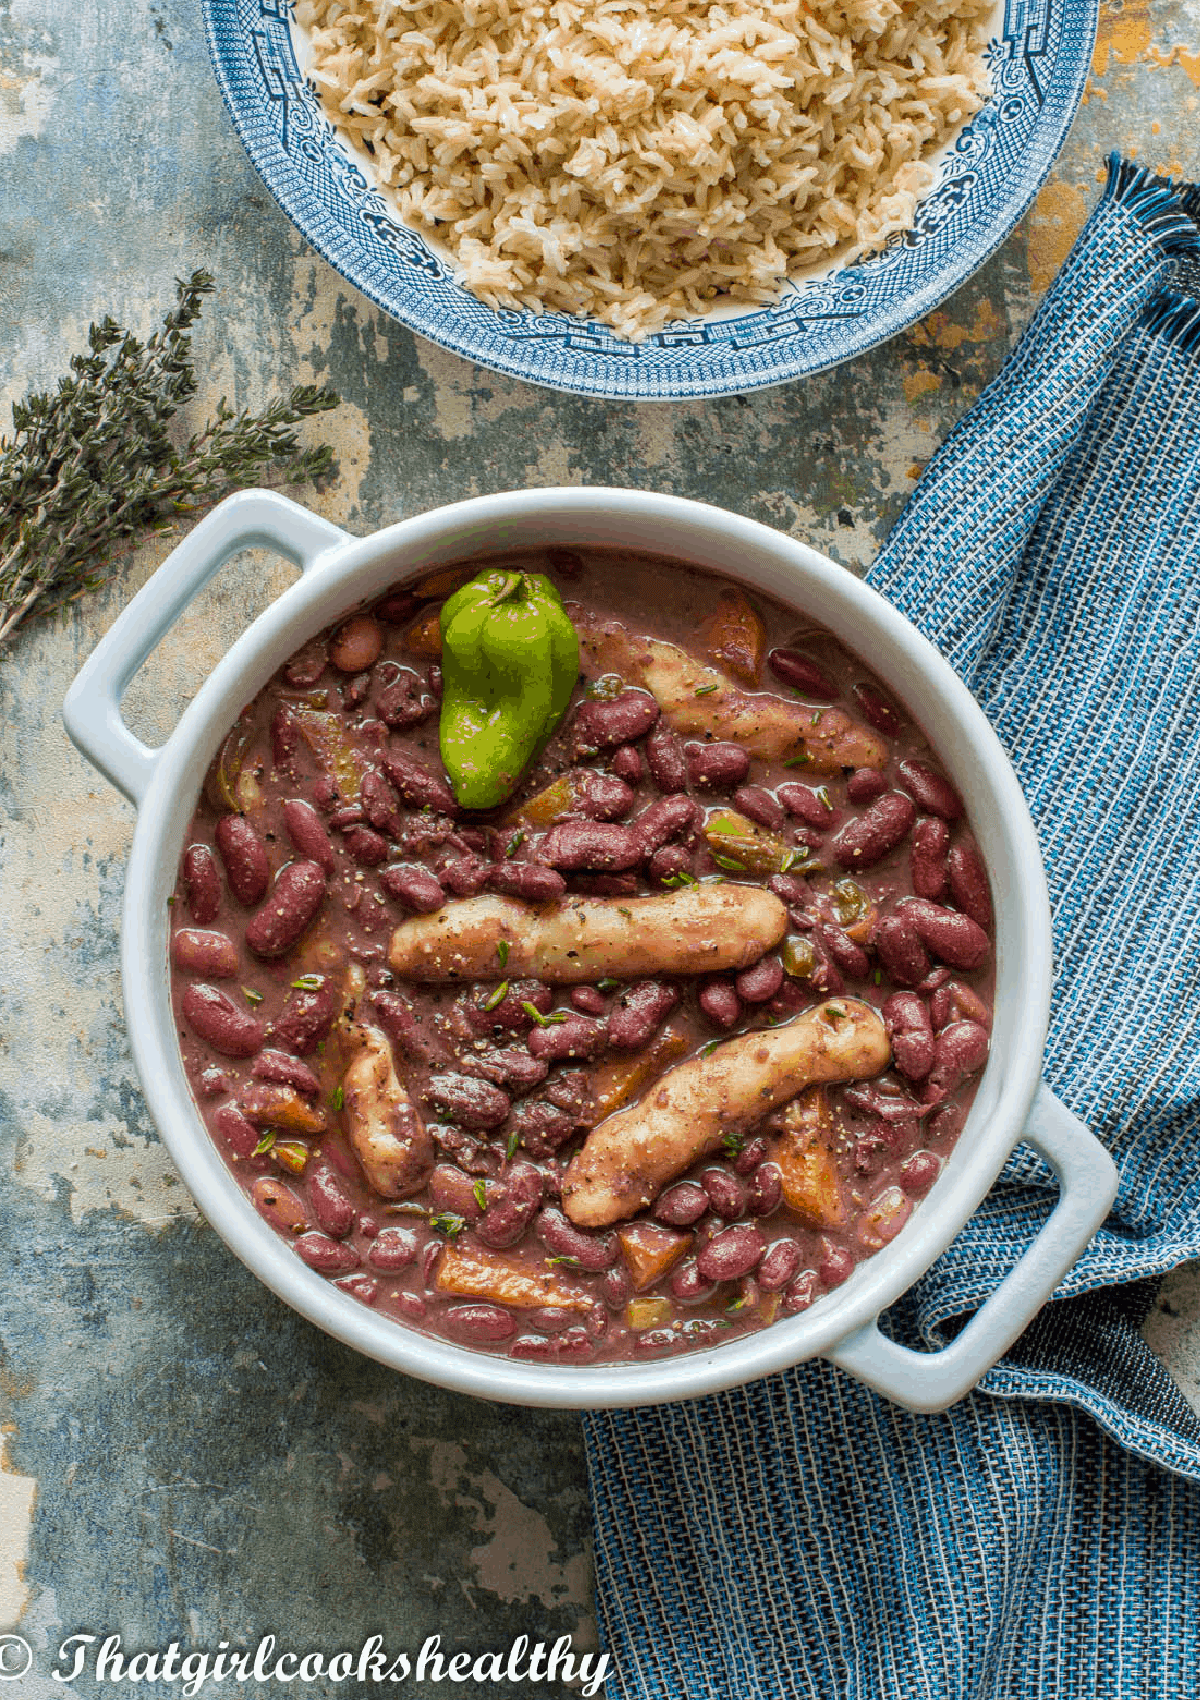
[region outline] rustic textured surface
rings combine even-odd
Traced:
[[[122,1023],[116,939],[132,812],[67,746],[57,709],[79,662],[171,545],[166,537],[131,560],[112,589],[79,606],[65,625],[28,632],[0,663],[0,1099],[3,1254],[0,1505],[0,1627],[17,1622],[38,1653],[24,1696],[95,1691],[51,1683],[44,1650],[75,1630],[121,1631],[127,1646],[247,1644],[271,1630],[296,1648],[356,1647],[375,1629],[400,1649],[436,1632],[453,1648],[505,1647],[517,1634],[591,1636],[587,1516],[576,1424],[570,1417],[493,1408],[410,1383],[346,1352],[292,1316],[247,1277],[193,1211],[156,1140],[133,1075]],[[331,378],[346,399],[331,423],[342,478],[317,505],[356,532],[463,495],[530,484],[614,482],[704,497],[806,538],[861,572],[898,511],[923,460],[997,367],[1082,223],[1113,145],[1161,169],[1200,175],[1200,11],[1196,3],[1129,3],[1104,18],[1087,105],[1035,210],[987,268],[931,320],[849,368],[754,398],[645,408],[551,396],[469,367],[383,318],[309,251],[253,176],[222,112],[191,0],[0,0],[0,400],[57,377],[94,316],[108,310],[149,331],[178,274],[208,263],[220,279],[197,344],[206,381],[197,416],[222,393],[248,405],[303,377]],[[148,737],[162,736],[210,661],[289,576],[277,563],[249,557],[231,566],[161,650],[133,693],[133,720]],[[1150,1338],[1200,1405],[1200,1282],[1187,1271],[1173,1279]]]

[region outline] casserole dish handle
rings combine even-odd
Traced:
[[[1023,1256],[948,1347],[934,1351],[913,1351],[882,1334],[875,1319],[823,1354],[828,1360],[901,1406],[917,1412],[941,1411],[963,1397],[1021,1334],[1080,1255],[1108,1213],[1117,1190],[1118,1176],[1112,1159],[1096,1137],[1041,1084],[1022,1135],[1057,1172],[1061,1193],[1055,1209]]]
[[[195,595],[233,555],[247,548],[264,547],[276,550],[307,572],[332,550],[351,540],[350,535],[281,495],[255,489],[231,495],[203,519],[160,566],[98,644],[73,683],[64,702],[63,717],[68,734],[86,758],[138,808],[145,795],[159,756],[134,736],[121,717],[121,702],[132,679]]]

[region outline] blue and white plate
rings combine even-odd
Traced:
[[[1089,71],[1099,0],[1004,0],[986,56],[995,93],[940,158],[936,182],[918,207],[914,228],[892,237],[879,255],[797,281],[776,305],[678,320],[638,345],[623,341],[606,325],[565,314],[491,310],[460,286],[447,259],[404,225],[370,180],[368,166],[334,131],[303,71],[290,0],[201,0],[215,72],[238,134],[269,190],[312,245],[345,277],[380,307],[428,339],[498,372],[561,390],[621,399],[666,400],[750,391],[828,368],[872,348],[927,314],[981,265],[1010,232],[1047,176],[1077,109]]]

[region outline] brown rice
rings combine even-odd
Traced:
[[[553,308],[598,319],[634,340],[716,303],[768,303],[778,299],[786,278],[840,255],[874,250],[891,232],[907,228],[933,174],[926,160],[988,97],[982,54],[989,0],[297,0],[295,19],[311,35],[313,76],[332,121],[370,154],[379,181],[408,225],[448,245],[466,286],[493,307]]]

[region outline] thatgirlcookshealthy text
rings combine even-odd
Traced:
[[[103,1636],[80,1631],[60,1643],[52,1678],[70,1684],[89,1672],[96,1682],[115,1685],[180,1684],[179,1693],[185,1700],[227,1683],[277,1683],[299,1687],[319,1681],[354,1684],[375,1683],[450,1684],[495,1682],[516,1685],[556,1682],[577,1685],[584,1700],[597,1694],[610,1670],[609,1654],[574,1653],[573,1636],[564,1635],[549,1643],[521,1635],[503,1650],[444,1652],[439,1634],[427,1637],[417,1652],[387,1649],[381,1635],[373,1635],[356,1650],[300,1652],[280,1647],[276,1635],[266,1634],[252,1651],[221,1641],[215,1649],[184,1650],[175,1640],[165,1649],[126,1652],[119,1632]]]

